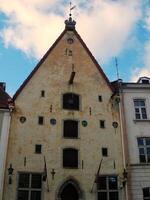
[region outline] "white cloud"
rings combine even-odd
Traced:
[[[93,0],[85,1],[81,0],[77,0],[73,3],[77,5],[77,7],[74,11],[74,15],[77,22],[77,29],[79,33],[92,51],[96,57],[101,57],[103,62],[109,60],[112,56],[117,56],[125,46],[125,44],[133,30],[134,26],[140,17],[140,0],[118,0],[114,1],[110,0]],[[0,35],[4,42],[5,46],[11,45],[18,49],[22,50],[24,52],[29,56],[35,57],[39,59],[46,51],[52,44],[56,39],[64,28],[63,20],[64,22],[65,18],[56,12],[57,11],[65,12],[69,9],[63,4],[64,0],[12,0],[0,0],[0,11],[4,13],[8,17],[5,28],[1,31]]]
[[[140,68],[136,68],[132,71],[131,80],[132,81],[136,81],[140,78],[139,77],[147,76],[145,77],[150,77],[150,40],[149,40],[145,43],[143,51],[144,53],[144,66]],[[146,26],[144,27],[148,30],[146,31],[150,31],[150,11],[149,7],[146,11],[146,15],[145,20]]]

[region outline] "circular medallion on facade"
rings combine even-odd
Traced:
[[[116,128],[118,127],[118,122],[113,122],[112,125],[115,129]]]
[[[83,120],[85,121],[82,121],[82,126],[85,127],[88,125],[87,121]]]
[[[74,40],[73,38],[68,38],[67,40],[68,44],[73,44]]]
[[[23,123],[26,121],[26,117],[22,116],[20,118],[20,122]]]
[[[50,124],[55,125],[56,123],[56,119],[50,119]]]

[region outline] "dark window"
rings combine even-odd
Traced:
[[[108,149],[106,148],[102,148],[102,156],[103,156],[107,157],[108,155]]]
[[[141,163],[150,163],[150,137],[141,137],[137,139],[139,151],[139,159]]]
[[[63,167],[74,168],[78,168],[78,150],[70,148],[65,148],[67,149],[63,149]]]
[[[71,138],[77,138],[78,136],[78,121],[72,120],[66,120],[64,121],[64,125],[63,129],[64,127],[63,134],[64,132],[64,137]]]
[[[41,97],[45,97],[45,91],[43,89],[41,92]]]
[[[99,103],[100,102],[102,102],[102,96],[98,96]]]
[[[100,176],[98,179],[97,183],[98,199],[99,200],[118,200],[118,185],[117,176]]]
[[[146,110],[145,101],[144,99],[134,99],[134,104],[135,114],[135,118],[138,119],[147,119],[147,114]]]
[[[38,144],[36,144],[35,147],[35,153],[40,154],[41,153],[42,145]]]
[[[37,173],[21,173],[19,174],[18,191],[17,200],[41,200],[42,184],[42,175]]]
[[[149,84],[149,80],[144,79],[146,80],[144,80],[143,78],[142,83],[145,84]]]
[[[75,110],[79,110],[79,95],[72,93],[67,93],[63,95],[63,107],[64,109]]]
[[[150,200],[150,187],[146,187],[148,188],[143,188],[143,200]]]
[[[100,128],[105,128],[105,121],[104,120],[100,120]]]
[[[38,123],[39,125],[43,125],[44,123],[44,117],[43,116],[39,116],[38,119]]]

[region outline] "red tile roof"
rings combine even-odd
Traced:
[[[0,86],[0,109],[5,109],[9,108],[9,103],[8,103],[11,98]]]
[[[45,60],[48,56],[58,43],[67,31],[67,29],[65,29],[57,39],[54,43],[49,49],[43,57],[36,66],[27,78],[16,92],[13,98],[15,100],[17,97],[21,92],[26,85],[35,73]],[[84,48],[88,54],[91,58],[98,70],[105,80],[110,89],[113,91],[113,87],[111,85],[109,80],[108,79],[100,66],[93,55],[92,54],[84,42],[81,37],[76,30],[72,30],[81,43]]]

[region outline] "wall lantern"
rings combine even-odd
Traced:
[[[10,184],[12,184],[12,177],[14,169],[12,168],[12,164],[10,164],[10,167],[8,169],[9,183]]]

